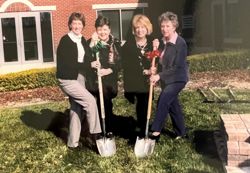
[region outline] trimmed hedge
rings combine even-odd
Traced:
[[[190,73],[196,72],[215,71],[226,71],[234,69],[250,69],[250,51],[248,50],[232,50],[234,51],[218,52],[210,53],[206,53],[188,56],[189,65],[190,69]]]
[[[35,69],[21,72],[15,73],[6,74],[4,75],[0,75],[0,92],[9,91],[21,90],[28,89],[32,89],[47,86],[53,86],[57,85],[57,81],[55,75],[55,68],[49,68],[45,69]]]
[[[234,50],[234,51],[207,53],[188,56],[188,58],[190,69],[190,73],[196,72],[215,71],[223,71],[235,69],[250,69],[250,51],[246,50]],[[32,89],[47,86],[57,86],[57,80],[55,76],[55,68],[48,68],[46,69],[37,69],[14,73],[4,75],[0,75],[0,92],[9,91],[21,90],[26,89]]]

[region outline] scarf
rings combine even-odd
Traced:
[[[68,34],[68,35],[73,42],[77,44],[78,54],[78,61],[79,63],[83,63],[84,61],[84,59],[85,51],[81,42],[82,36],[83,35],[78,35],[74,34],[71,30]]]

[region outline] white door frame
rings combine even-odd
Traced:
[[[0,63],[3,64],[16,64],[33,63],[42,62],[42,56],[43,58],[42,51],[42,47],[41,32],[40,17],[39,12],[18,12],[14,13],[4,13],[0,14],[0,19],[5,18],[15,18],[16,31],[17,45],[18,56],[18,60],[14,62],[4,62],[3,40],[2,35],[2,28],[1,19],[0,22],[0,57],[3,57],[0,59]],[[37,44],[38,54],[38,60],[25,60],[24,45],[23,31],[22,20],[23,17],[35,17],[36,27]]]

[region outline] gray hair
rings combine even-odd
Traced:
[[[167,11],[167,12],[164,13],[160,15],[158,19],[159,24],[160,26],[162,22],[167,21],[171,21],[173,25],[174,25],[177,29],[179,25],[178,18],[178,17],[175,13]]]

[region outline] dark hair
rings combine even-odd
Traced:
[[[105,25],[109,26],[110,29],[110,23],[109,19],[101,15],[99,15],[95,22],[95,28],[104,26]]]
[[[69,25],[71,25],[73,20],[80,20],[82,23],[84,27],[85,25],[85,18],[84,14],[76,12],[73,12],[70,16],[68,20],[68,26],[69,30],[71,30],[71,26]]]

